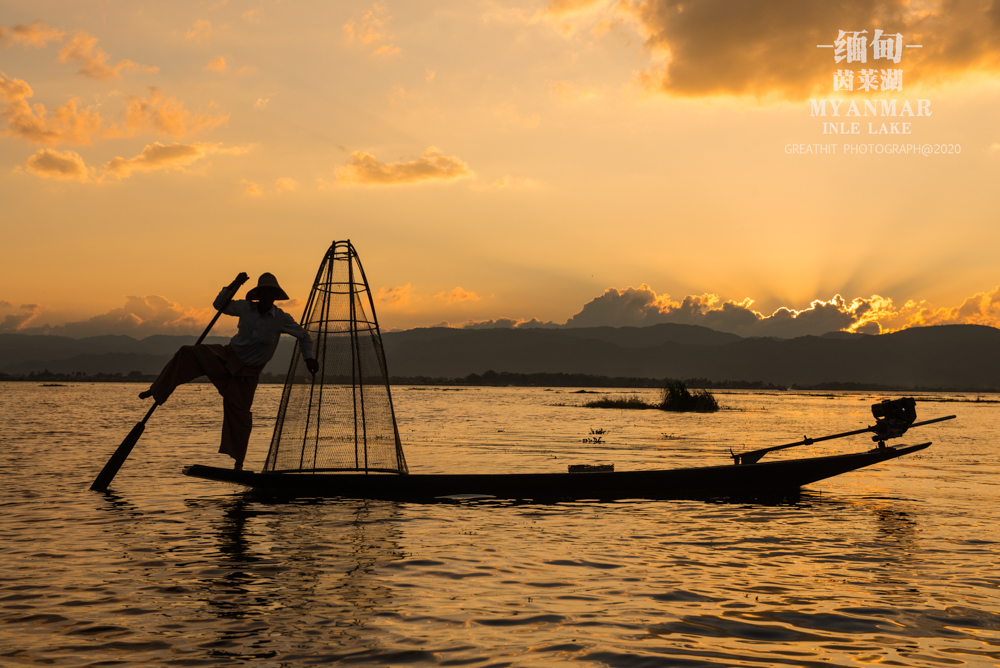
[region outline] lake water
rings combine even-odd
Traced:
[[[156,414],[106,496],[87,490],[94,477],[148,404],[136,400],[137,384],[84,384],[50,387],[26,383],[0,383],[0,666],[305,666],[332,663],[395,666],[605,666],[619,668],[666,666],[994,666],[1000,663],[1000,453],[995,449],[1000,413],[997,395],[920,395],[918,420],[956,413],[959,419],[918,429],[900,441],[935,443],[921,453],[811,485],[796,503],[774,506],[681,501],[538,505],[488,501],[428,505],[332,499],[279,504],[256,501],[234,486],[187,478],[179,473],[188,463],[230,465],[217,451],[222,405],[211,385],[185,385]],[[589,396],[561,388],[395,388],[393,398],[411,472],[565,471],[568,463],[614,463],[617,471],[729,463],[728,449],[755,448],[864,427],[872,422],[869,406],[882,394],[716,393],[726,410],[706,416],[580,408]],[[248,465],[258,471],[265,456],[281,387],[261,386]],[[768,455],[769,459],[865,450],[871,443],[861,436]],[[600,444],[582,442],[603,428]]]

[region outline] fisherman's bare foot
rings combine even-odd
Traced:
[[[145,390],[147,391],[140,392],[138,396],[139,396],[140,399],[146,399],[152,396],[153,394],[151,390]]]
[[[234,464],[234,470],[237,471],[242,471],[250,473],[254,472],[253,471],[249,469],[244,469],[243,464],[241,463],[238,463]]]

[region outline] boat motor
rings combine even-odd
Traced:
[[[905,397],[894,400],[884,400],[871,406],[872,413],[877,423],[871,429],[875,434],[871,440],[878,442],[880,447],[885,447],[885,441],[892,438],[898,438],[904,434],[916,419],[915,399],[911,397]]]
[[[871,432],[875,434],[871,439],[878,443],[878,448],[886,448],[885,440],[899,437],[906,433],[909,428],[954,419],[954,415],[923,421],[916,424],[915,398],[906,397],[894,400],[885,400],[872,405],[872,411],[877,424],[862,429],[816,438],[803,437],[801,441],[736,454],[730,448],[730,454],[737,465],[757,463],[764,455],[770,452],[803,445],[811,445],[818,442]]]

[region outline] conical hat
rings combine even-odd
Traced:
[[[276,293],[274,300],[276,301],[289,299],[289,297],[278,283],[274,275],[270,273],[264,273],[259,277],[257,286],[246,293],[249,300],[255,300],[259,299],[259,290],[262,288],[272,288]]]

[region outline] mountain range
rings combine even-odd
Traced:
[[[422,328],[382,334],[390,374],[395,377],[457,378],[486,372],[591,374],[600,376],[758,381],[786,385],[814,385],[826,383],[850,383],[915,388],[987,389],[1000,387],[1000,329],[976,325],[951,325],[914,328],[877,336],[839,332],[791,339],[745,338],[693,325],[661,324],[647,327],[531,329],[478,329]],[[153,336],[140,340],[125,336],[105,336],[76,339],[41,335],[0,334],[0,373],[19,375],[48,370],[54,373],[157,373],[180,345],[193,343],[193,337]],[[264,372],[285,375],[295,340],[285,336],[279,350]],[[209,337],[205,343],[226,343],[225,337]]]

